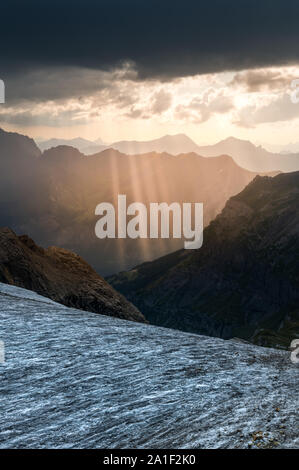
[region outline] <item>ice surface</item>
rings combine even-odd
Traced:
[[[1,401],[0,428],[0,448],[229,448],[255,446],[299,448],[298,425],[298,398],[299,368],[291,363],[288,352],[256,347],[252,345],[183,333],[178,331],[135,323],[67,308],[26,290],[0,284],[0,338],[5,344],[6,362],[0,365],[0,397]]]
[[[45,303],[55,304],[57,306],[64,308],[62,305],[55,302],[50,299],[40,295],[32,291],[22,288],[6,284],[4,284],[0,282],[0,294],[3,296],[9,296],[16,297],[24,299],[39,301]]]

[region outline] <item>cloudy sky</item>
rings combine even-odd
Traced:
[[[125,139],[147,140],[164,134],[185,133],[199,143],[211,143],[231,135],[274,146],[298,141],[299,105],[291,101],[292,81],[299,78],[299,30],[298,26],[299,4],[298,0],[211,0],[207,1],[147,0],[57,0],[12,0],[1,6],[0,52],[1,56],[0,76],[6,83],[6,103],[0,106],[0,125],[8,130],[14,130],[41,138],[58,137],[68,138],[80,136],[90,139],[101,138],[107,142]]]

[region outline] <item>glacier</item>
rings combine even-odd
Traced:
[[[184,449],[219,448],[299,448],[298,393],[299,367],[291,362],[289,352],[259,347],[236,340],[222,340],[118,319],[65,307],[30,291],[0,283],[0,339],[5,344],[5,362],[0,365],[0,448],[136,448]]]

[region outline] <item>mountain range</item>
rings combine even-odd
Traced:
[[[165,152],[174,155],[191,152],[206,157],[214,157],[220,155],[230,155],[238,165],[247,170],[257,172],[266,172],[277,171],[290,172],[299,170],[299,153],[287,153],[269,152],[261,146],[257,146],[248,141],[230,137],[213,145],[200,146],[187,136],[183,134],[176,135],[167,135],[160,138],[148,141],[120,141],[112,143],[108,145],[104,145],[102,141],[93,142],[82,139],[62,140],[54,139],[38,144],[41,150],[48,149],[60,145],[69,145],[76,148],[86,155],[94,154],[108,148],[112,148],[128,155],[134,155],[155,152],[161,153]],[[296,145],[292,148],[296,149]]]
[[[97,139],[96,141],[92,141],[79,137],[78,138],[68,139],[62,139],[54,138],[47,140],[37,140],[36,142],[39,148],[42,152],[51,148],[59,146],[69,146],[73,147],[77,149],[81,152],[87,155],[99,152],[107,148],[107,147],[101,139]]]
[[[186,331],[225,338],[230,338],[236,336],[263,346],[288,347],[293,338],[299,337],[299,212],[299,171],[270,178],[257,176],[243,191],[229,199],[220,215],[215,218],[204,231],[202,248],[195,251],[181,250],[149,263],[142,264],[129,271],[108,278],[109,282],[135,304],[151,323]]]
[[[204,146],[198,147],[197,152],[201,155],[208,157],[211,157],[219,154],[227,154],[233,157],[233,158],[238,165],[252,171],[265,172],[274,171],[291,172],[299,170],[299,154],[289,154],[273,153],[266,150],[261,146],[257,146],[248,141],[230,137],[214,145]]]
[[[174,155],[153,152],[141,155],[125,155],[114,149],[109,149],[87,157],[75,148],[67,146],[54,147],[41,153],[34,141],[24,136],[0,131],[0,163],[1,167],[0,182],[0,225],[11,227],[15,232],[29,234],[39,244],[45,247],[52,245],[64,247],[79,254],[101,274],[106,275],[128,269],[142,262],[152,260],[183,247],[183,239],[110,239],[98,240],[95,235],[95,225],[97,221],[94,210],[100,202],[110,202],[116,205],[118,194],[127,194],[127,203],[142,202],[147,206],[153,202],[179,203],[190,202],[200,202],[204,204],[204,220],[205,226],[222,210],[228,198],[240,192],[257,174],[240,168],[231,157],[224,155],[212,158],[202,157],[194,153]]]

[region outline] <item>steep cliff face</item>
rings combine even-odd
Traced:
[[[258,344],[288,347],[291,339],[299,335],[299,212],[299,172],[279,175],[274,178],[264,177],[257,177],[239,194],[229,200],[221,214],[205,229],[203,247],[195,252],[179,251],[171,255],[140,266],[131,271],[109,278],[112,285],[134,302],[152,323],[198,333],[227,338],[236,336],[248,339]]]
[[[2,282],[29,289],[67,306],[75,307],[84,310],[103,314],[134,321],[145,322],[143,315],[130,303],[122,295],[118,293],[102,278],[79,256],[67,250],[54,247],[44,249],[38,246],[27,236],[18,236],[8,228],[1,228],[0,233],[0,282]]]
[[[34,140],[28,137],[21,134],[11,132],[7,132],[0,128],[0,142],[1,156],[0,163],[4,161],[8,162],[8,160],[16,162],[16,160],[27,160],[27,161],[35,159],[41,156],[41,152],[34,141]]]

